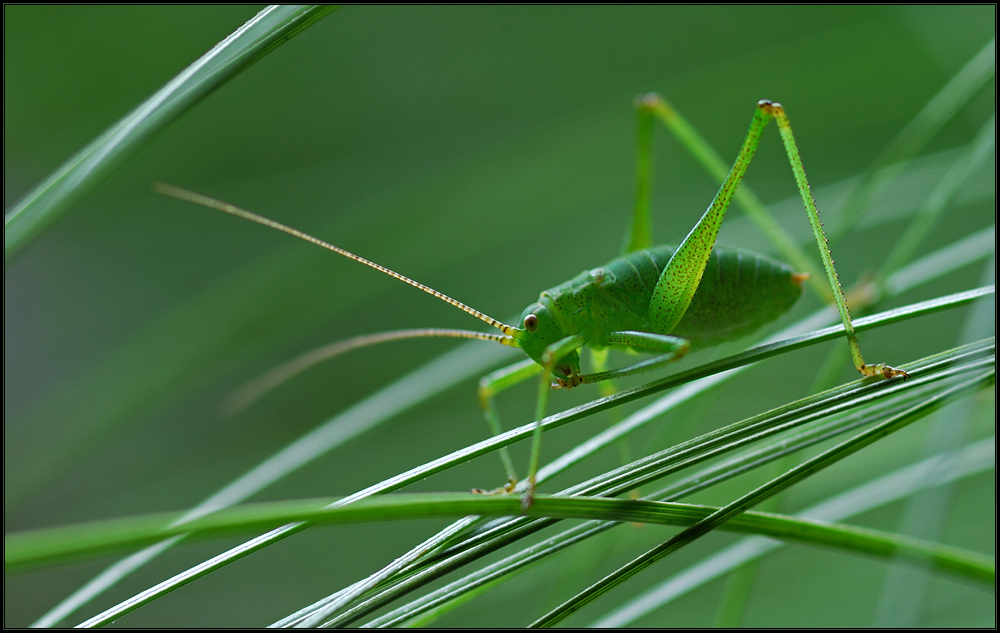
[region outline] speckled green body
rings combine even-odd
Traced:
[[[530,313],[551,315],[554,328],[538,338],[547,343],[570,334],[583,334],[589,347],[600,348],[603,338],[611,332],[631,330],[671,335],[691,340],[692,347],[704,347],[741,337],[772,321],[789,309],[801,293],[800,283],[793,278],[794,271],[787,265],[754,253],[718,247],[713,249],[697,291],[679,324],[669,332],[657,332],[650,317],[650,304],[657,281],[675,251],[675,245],[662,245],[635,251],[615,259],[601,267],[583,272],[569,281],[542,292],[538,301],[525,309],[521,319]],[[521,341],[528,355],[534,357],[531,342]]]

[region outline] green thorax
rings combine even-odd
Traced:
[[[547,308],[561,328],[564,335],[583,334],[591,347],[599,347],[604,335],[616,331],[633,330],[668,334],[689,339],[694,347],[702,347],[741,337],[772,321],[789,309],[801,293],[801,285],[787,265],[756,254],[733,249],[714,248],[698,289],[682,320],[671,332],[655,332],[649,317],[649,304],[658,279],[674,252],[675,246],[661,245],[636,251],[615,259],[601,267],[586,271],[568,281],[542,293],[537,305]]]

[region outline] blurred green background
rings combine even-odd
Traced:
[[[362,333],[406,327],[477,327],[471,317],[363,267],[259,226],[153,194],[149,184],[160,180],[212,195],[305,230],[406,274],[500,319],[512,318],[542,290],[616,256],[632,200],[635,95],[656,90],[671,100],[727,161],[734,158],[759,98],[786,105],[821,212],[827,210],[907,122],[995,33],[995,7],[748,7],[348,7],[332,14],[208,97],[6,268],[4,287],[4,532],[192,506],[329,417],[454,346],[448,341],[413,341],[371,348],[317,367],[234,419],[220,418],[215,405],[243,381],[313,346]],[[79,149],[257,12],[251,7],[5,7],[5,209]],[[430,522],[310,530],[173,593],[120,621],[127,626],[262,626],[377,569],[444,523]],[[476,402],[474,378],[313,463],[253,498],[260,500],[346,494],[488,436]],[[747,626],[866,626],[872,623],[886,564],[793,546],[765,560],[743,622]],[[938,177],[949,151],[968,143],[995,107],[992,80],[956,116],[833,254],[846,285],[878,265]],[[632,444],[638,455],[804,395],[829,347],[819,346],[787,357],[797,371],[765,366],[687,407],[691,422],[656,425]],[[717,186],[662,129],[658,129],[653,225],[659,242],[681,240],[710,201]],[[565,558],[514,580],[441,623],[521,626],[555,603],[547,588],[566,575],[597,573]],[[5,578],[4,626],[26,626],[113,561],[107,558]],[[786,511],[921,457],[926,429],[917,426],[792,492]],[[901,363],[954,346],[968,311],[960,310],[879,330],[862,337],[869,360]],[[776,131],[768,130],[746,180],[814,256],[805,218]],[[960,484],[940,540],[991,554],[995,540],[993,474]],[[995,595],[936,576],[920,624],[930,626],[994,626]],[[962,191],[920,253],[945,246],[994,222],[995,165],[992,157],[982,175]],[[185,545],[152,562],[67,621],[74,623],[238,542]],[[710,626],[723,583],[718,580],[639,623],[650,626]],[[495,455],[423,482],[421,491],[498,486],[504,478]],[[597,569],[605,572],[658,541],[663,531],[646,528],[596,547]],[[893,301],[888,307],[979,286],[984,272],[980,262]],[[714,534],[628,586],[634,592],[735,538]],[[773,250],[746,220],[734,213],[720,241],[768,253]],[[530,420],[533,384],[500,399],[501,417],[508,427]],[[606,422],[589,421],[546,436],[546,457],[574,445]],[[895,531],[901,503],[858,522]],[[741,480],[704,501],[722,504],[751,485]],[[580,390],[551,399],[555,409],[595,397]],[[586,473],[614,467],[618,456],[609,452]],[[810,295],[793,312],[802,317],[820,304]],[[527,450],[515,450],[515,463],[523,470]]]

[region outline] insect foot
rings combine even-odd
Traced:
[[[864,365],[861,369],[862,374],[866,377],[880,377],[887,380],[897,377],[900,377],[905,380],[911,376],[904,370],[894,368],[882,363],[873,365]]]
[[[575,374],[569,379],[556,378],[552,385],[553,389],[563,388],[569,390],[584,383],[579,374]]]
[[[516,490],[517,480],[512,477],[505,486],[490,490],[485,490],[477,488],[472,489],[470,492],[474,494],[491,495],[504,495],[513,493]]]

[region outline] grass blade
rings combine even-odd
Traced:
[[[615,572],[536,621],[532,626],[545,627],[554,625],[654,563],[711,531],[755,504],[781,491],[886,436],[908,425],[938,409],[946,402],[966,395],[971,391],[995,382],[995,370],[991,369],[974,376],[970,380],[924,402],[899,415],[895,416],[841,444],[798,466],[747,495],[738,499]]]
[[[5,215],[5,264],[9,262],[36,238],[149,144],[169,125],[206,96],[264,56],[337,8],[333,6],[275,6],[266,8],[203,56],[63,164],[60,168],[13,206]]]
[[[517,496],[487,496],[464,493],[391,494],[342,507],[327,499],[302,500],[249,504],[228,509],[185,525],[171,527],[178,516],[174,513],[131,517],[76,526],[34,531],[5,537],[5,567],[8,571],[68,558],[93,555],[187,532],[200,537],[222,536],[293,521],[307,521],[317,524],[349,524],[438,517],[483,516],[518,516],[521,512]],[[991,557],[873,530],[769,513],[747,512],[724,524],[726,530],[792,540],[886,557],[894,555],[920,561],[928,561],[945,570],[988,585],[995,581],[995,570]],[[690,526],[702,521],[719,509],[712,507],[668,502],[590,497],[539,496],[526,516],[537,517]]]

